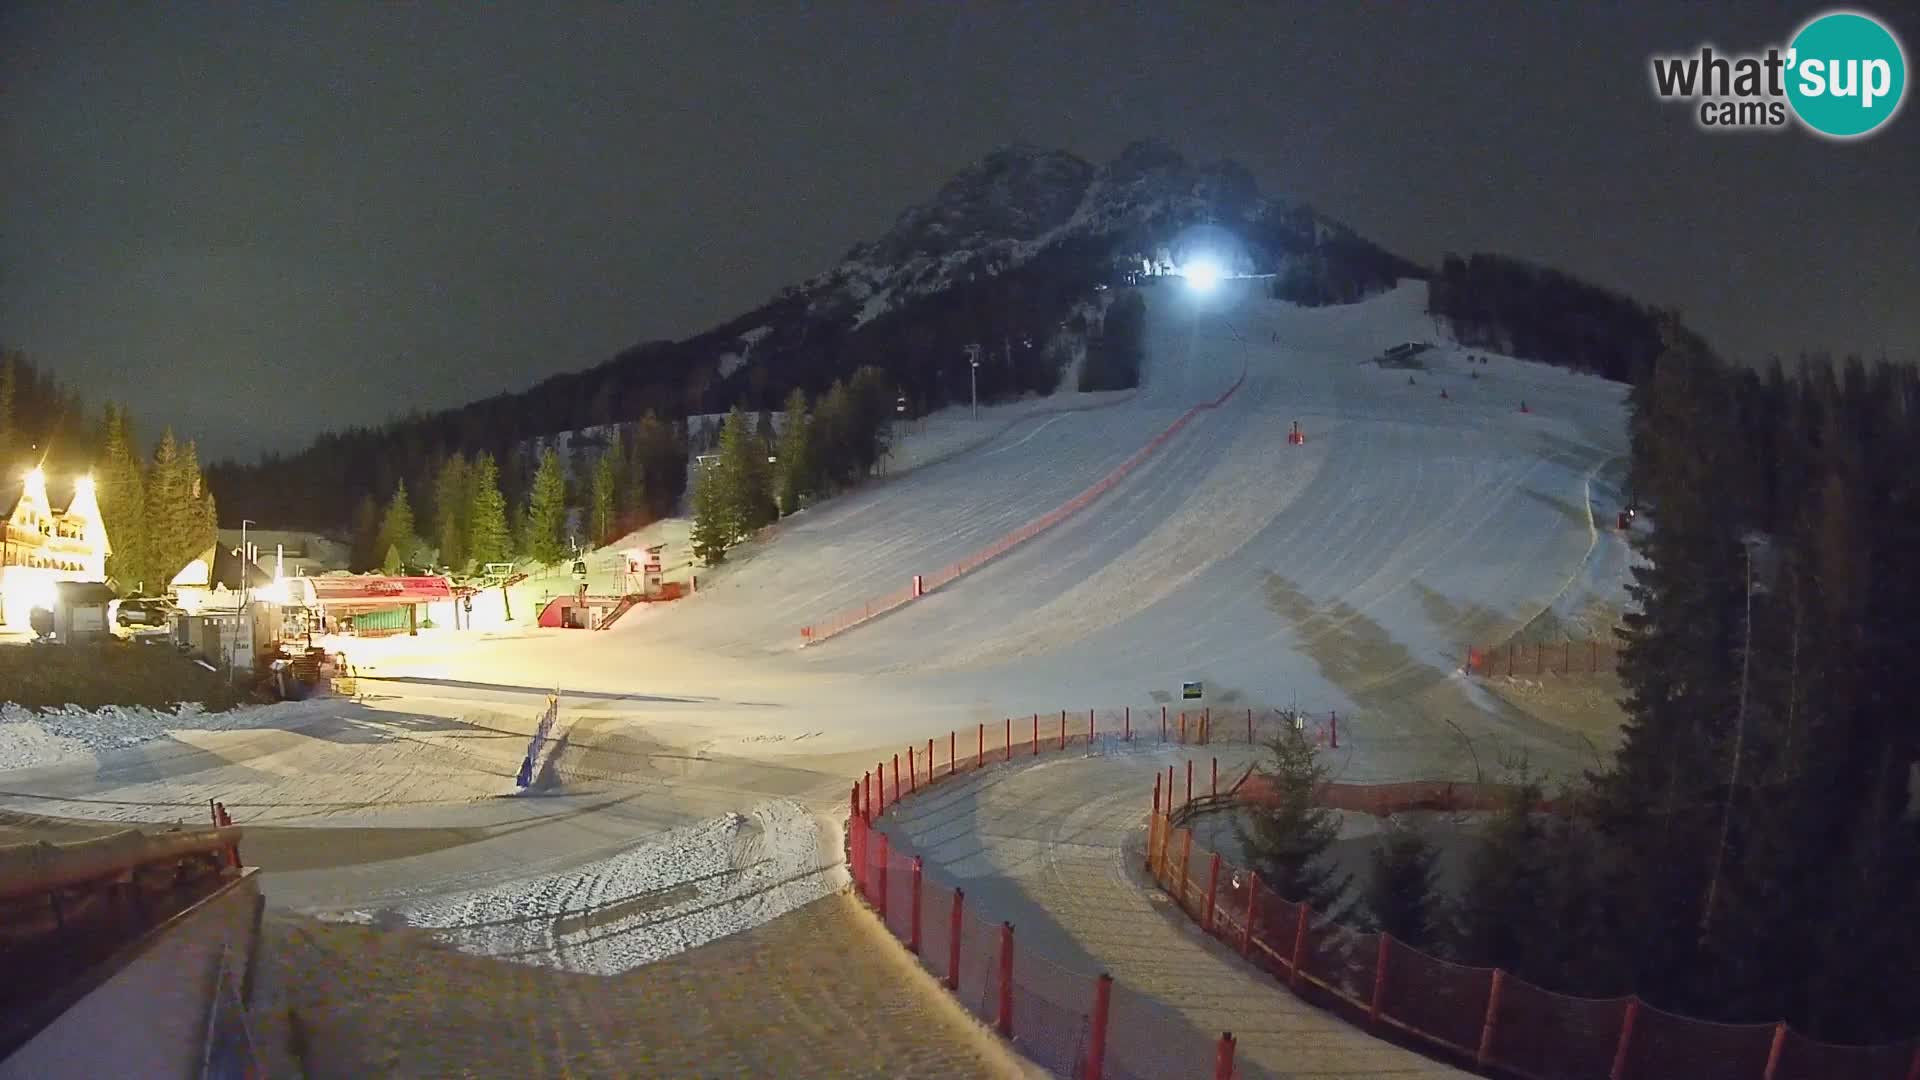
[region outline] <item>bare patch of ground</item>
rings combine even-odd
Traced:
[[[269,1025],[278,1035],[296,1029],[308,1077],[495,1075],[584,1076],[974,1077],[1020,1074],[1016,1058],[958,1012],[845,894],[835,894],[753,929],[608,979],[462,954],[418,931],[320,923],[296,917],[274,917],[268,924],[265,956],[273,991],[266,1007],[297,1021]]]
[[[1484,680],[1483,685],[1496,697],[1529,716],[1579,734],[1590,742],[1599,757],[1609,756],[1619,745],[1625,712],[1620,703],[1626,691],[1614,673],[1603,672],[1590,675],[1529,677],[1525,676],[1503,676]]]

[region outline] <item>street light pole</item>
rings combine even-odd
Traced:
[[[251,650],[252,638],[252,615],[250,609],[250,581],[247,536],[248,527],[255,523],[250,519],[243,519],[241,527],[241,545],[239,554],[241,587],[241,597],[240,612],[244,619]],[[237,626],[229,656],[230,681],[237,680],[237,655],[239,632]]]
[[[978,414],[977,383],[977,372],[979,367],[982,348],[979,344],[971,344],[966,347],[970,362],[970,384],[972,404],[972,418],[977,420]]]

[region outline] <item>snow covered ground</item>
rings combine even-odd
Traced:
[[[354,910],[322,914],[332,920],[421,927],[466,952],[587,974],[614,975],[774,918],[823,896],[846,882],[808,810],[787,799],[757,805],[749,814],[731,813],[666,833],[586,867],[430,898],[415,904],[397,902],[374,911]]]
[[[395,912],[477,950],[587,971],[633,963],[709,935],[770,914],[817,884],[770,889],[809,843],[832,848],[852,777],[907,744],[1042,709],[1162,705],[1198,679],[1211,706],[1288,702],[1342,713],[1340,771],[1351,779],[1464,778],[1509,750],[1552,773],[1591,765],[1587,740],[1510,706],[1457,674],[1464,643],[1495,639],[1548,615],[1572,624],[1621,597],[1630,553],[1610,522],[1625,434],[1622,386],[1497,355],[1484,365],[1443,344],[1413,374],[1366,363],[1391,344],[1437,338],[1417,282],[1351,306],[1307,309],[1268,300],[1249,282],[1200,300],[1171,281],[1148,290],[1148,366],[1140,390],[942,412],[901,444],[886,479],[798,514],[701,577],[698,596],[634,609],[607,632],[515,628],[473,636],[440,631],[350,646],[361,698],[228,716],[0,717],[0,810],[123,820],[197,819],[213,797],[251,826],[273,903],[315,911]],[[800,649],[799,627],[936,571],[1075,497],[1196,405],[1245,377],[1231,399],[1194,419],[1123,482],[1059,526],[904,609],[815,647]],[[533,798],[504,798],[548,692],[562,697],[552,785]],[[1088,771],[1073,796],[1091,805],[1110,775]],[[764,863],[740,869],[741,846],[757,835]],[[1296,420],[1308,442],[1286,442]]]

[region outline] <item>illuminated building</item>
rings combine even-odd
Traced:
[[[56,581],[105,581],[105,561],[111,549],[96,500],[91,476],[76,479],[73,497],[64,511],[54,509],[49,500],[44,472],[36,467],[27,473],[21,493],[0,529],[0,622],[16,630],[28,627],[30,611],[36,607],[53,607]]]

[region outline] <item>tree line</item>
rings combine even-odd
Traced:
[[[1817,1040],[1859,1043],[1899,1041],[1920,1033],[1920,996],[1908,991],[1920,963],[1920,721],[1914,720],[1920,682],[1920,481],[1909,464],[1920,456],[1920,375],[1912,367],[1812,360],[1790,375],[1777,363],[1763,373],[1728,366],[1671,322],[1646,378],[1631,391],[1631,481],[1652,522],[1633,536],[1641,556],[1621,629],[1626,737],[1612,762],[1564,783],[1555,817],[1536,812],[1544,783],[1518,763],[1510,805],[1480,832],[1458,897],[1436,895],[1433,846],[1417,833],[1395,831],[1354,898],[1323,857],[1336,823],[1309,803],[1312,786],[1324,778],[1309,748],[1280,745],[1266,769],[1291,799],[1251,815],[1241,832],[1255,865],[1290,899],[1310,899],[1465,963],[1500,966],[1551,990],[1593,998],[1635,993],[1662,1009],[1726,1023],[1785,1020]]]
[[[491,452],[455,453],[439,460],[428,481],[410,490],[402,477],[384,501],[364,493],[352,514],[352,569],[393,573],[444,570],[463,575],[487,564],[523,559],[553,565],[574,551],[603,545],[659,517],[660,492],[676,499],[684,484],[686,455],[681,434],[650,414],[636,424],[616,425],[574,435],[564,455],[557,445],[517,448],[510,461],[526,478],[517,484],[507,479]]]
[[[1449,253],[1429,282],[1428,311],[1446,319],[1460,344],[1588,372],[1619,382],[1638,383],[1646,377],[1665,347],[1664,336],[1677,332],[1678,321],[1672,314],[1641,305],[1630,298],[1552,269],[1499,255],[1473,254],[1465,259]]]
[[[812,402],[800,388],[790,392],[785,403],[783,423],[776,437],[768,415],[755,427],[744,409],[736,406],[723,422],[718,453],[701,468],[692,497],[693,523],[691,542],[695,556],[710,566],[724,561],[726,551],[764,526],[854,484],[871,473],[887,452],[891,420],[896,414],[896,392],[886,374],[876,368],[862,368],[846,383],[835,381],[821,398]]]

